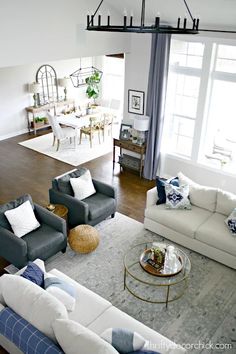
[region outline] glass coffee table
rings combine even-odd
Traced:
[[[183,295],[188,285],[188,280],[191,268],[191,264],[187,255],[180,249],[167,243],[151,241],[135,245],[127,251],[124,257],[124,290],[127,289],[132,295],[141,300],[152,303],[165,303],[167,308],[169,302],[176,300]],[[155,247],[168,248],[168,246],[172,246],[172,256],[174,253],[174,261],[172,257],[165,257],[165,261],[162,267],[155,267],[151,260],[151,248]]]

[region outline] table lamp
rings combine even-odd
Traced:
[[[58,79],[58,82],[59,86],[64,88],[64,95],[65,93],[64,101],[68,100],[67,99],[67,88],[70,86],[71,80],[69,77],[66,77]]]
[[[29,85],[29,92],[32,93],[33,93],[34,105],[34,107],[37,107],[38,106],[37,101],[37,94],[41,92],[41,87],[40,83],[34,82],[30,84]]]
[[[133,128],[137,131],[137,145],[141,145],[140,146],[144,144],[146,140],[146,136],[145,132],[148,131],[149,127],[149,117],[147,116],[141,116],[143,117],[136,116],[134,119],[134,124]]]

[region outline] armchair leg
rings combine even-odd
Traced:
[[[113,213],[112,215],[111,213],[111,218],[114,218],[115,217],[115,213]]]
[[[60,141],[61,140],[57,139],[57,147],[56,151],[58,151],[60,146]]]
[[[60,251],[64,254],[65,252],[66,254],[66,248],[68,247],[65,247],[65,248]]]

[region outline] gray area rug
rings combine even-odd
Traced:
[[[192,353],[202,353],[206,354],[213,353],[236,353],[236,274],[234,270],[194,252],[180,246],[188,255],[191,261],[192,267],[189,282],[189,287],[181,298],[169,304],[167,310],[164,304],[151,304],[140,300],[136,298],[123,288],[123,278],[124,272],[123,257],[127,249],[138,243],[145,242],[150,240],[161,241],[165,239],[145,229],[142,224],[117,212],[115,219],[106,219],[96,227],[99,231],[101,238],[99,246],[93,253],[85,255],[76,254],[68,247],[66,254],[58,254],[47,261],[47,271],[56,268],[108,300],[115,306],[177,343],[181,344],[185,343],[194,345],[187,352]],[[205,349],[201,348],[202,344],[212,344],[232,344],[232,349]]]

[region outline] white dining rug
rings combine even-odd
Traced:
[[[83,138],[81,144],[77,144],[77,148],[75,151],[74,143],[70,144],[68,139],[62,142],[59,151],[56,151],[56,147],[52,146],[53,138],[52,132],[51,133],[21,142],[19,144],[25,147],[56,159],[69,164],[73,166],[77,166],[86,162],[90,161],[94,159],[102,156],[112,151],[112,140],[110,136],[106,137],[104,142],[99,143],[97,135],[94,136],[92,149],[90,147],[89,138]]]

